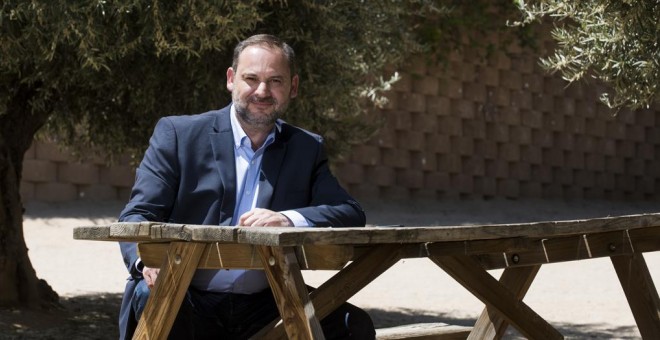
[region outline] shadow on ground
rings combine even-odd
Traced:
[[[94,339],[101,340],[118,338],[117,326],[116,322],[121,301],[121,294],[98,294],[61,298],[61,307],[50,311],[32,311],[0,309],[0,339],[60,339],[73,340]],[[372,317],[377,328],[391,327],[404,324],[436,322],[465,326],[472,326],[476,320],[468,318],[462,319],[443,314],[429,314],[418,311],[405,309],[394,311],[375,309],[366,310]],[[634,327],[609,328],[605,325],[561,324],[553,324],[567,339],[637,339],[637,337],[627,335],[635,332]],[[514,331],[510,331],[505,339],[525,339]]]

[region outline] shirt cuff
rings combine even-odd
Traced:
[[[311,225],[304,216],[298,212],[293,210],[289,210],[285,211],[279,212],[284,215],[293,223],[294,227],[310,227]]]

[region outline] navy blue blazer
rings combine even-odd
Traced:
[[[237,186],[236,179],[233,135],[230,120],[230,106],[223,109],[190,116],[174,116],[161,118],[155,128],[145,155],[136,172],[136,179],[129,202],[121,213],[119,220],[128,222],[153,221],[188,224],[229,225],[234,212]],[[275,140],[264,152],[261,169],[257,207],[270,209],[275,211],[296,210],[315,227],[344,227],[365,226],[365,215],[361,207],[340,185],[329,169],[322,137],[280,121],[281,129],[277,130]],[[131,274],[130,282],[142,276],[134,267],[138,257],[135,243],[121,242],[120,245],[125,265]],[[129,300],[134,285],[129,282],[124,298]],[[127,317],[127,310],[122,310],[121,318]]]

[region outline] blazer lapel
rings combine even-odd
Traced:
[[[263,156],[259,180],[259,191],[256,204],[256,207],[263,208],[269,208],[275,186],[276,186],[277,181],[286,150],[286,144],[281,142],[276,138],[274,143],[268,146]]]
[[[210,133],[212,148],[215,162],[220,176],[223,193],[221,200],[220,225],[229,225],[233,216],[236,202],[236,172],[233,135],[230,121],[229,106],[219,112],[218,116],[214,125],[214,132]]]

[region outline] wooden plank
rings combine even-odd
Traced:
[[[263,246],[258,248],[264,268],[288,336],[291,339],[324,339],[323,331],[315,313],[314,307],[309,298],[308,292],[297,261],[293,247],[269,247]]]
[[[628,301],[639,330],[643,339],[660,339],[660,299],[642,254],[638,253],[630,256],[624,256],[612,257],[611,260]]]
[[[310,293],[310,297],[315,309],[318,318],[322,319],[385,271],[401,259],[402,255],[407,251],[406,246],[402,245],[387,244],[383,245],[375,246],[336,274],[316,289]],[[279,320],[275,320],[268,326],[264,327],[259,333],[255,335],[254,339],[281,339],[285,336],[283,327]]]
[[[513,224],[458,226],[396,227],[332,228],[238,227],[237,242],[246,243],[279,246],[285,246],[307,244],[364,244],[387,243],[409,243],[509,238],[522,236],[532,238],[550,238],[564,236],[660,226],[660,213],[656,213],[569,221],[557,221]]]
[[[276,246],[288,246],[308,244],[366,244],[389,243],[410,243],[510,238],[515,237],[545,238],[651,227],[660,225],[660,213],[655,213],[568,221],[556,221],[512,224],[408,227],[366,227],[344,228],[303,228],[281,227],[235,227],[192,225],[158,224],[160,229],[164,230],[161,234],[151,233],[150,238],[174,237],[207,242],[234,242]],[[111,238],[129,241],[145,241],[145,234],[137,233],[124,225],[114,227]],[[104,237],[102,233],[78,230],[73,232],[81,239],[99,239],[97,237]]]
[[[430,259],[444,270],[457,281],[488,306],[501,314],[506,320],[517,328],[525,337],[536,339],[563,339],[562,335],[547,322],[506,288],[480,267],[478,263],[467,256],[430,256]]]
[[[411,340],[465,340],[470,333],[471,327],[452,325],[441,323],[417,323],[386,328],[376,329],[376,340],[400,340],[404,339]]]
[[[469,340],[488,339],[501,339],[504,335],[508,326],[508,322],[494,309],[486,306],[481,314],[468,338]],[[537,265],[535,266],[508,268],[504,270],[499,280],[502,285],[512,292],[517,300],[522,300],[532,283],[541,266]]]
[[[632,254],[634,252],[644,252],[660,250],[660,226],[648,228],[589,234],[529,241],[518,243],[520,249],[514,249],[504,240],[503,244],[498,245],[498,240],[477,241],[481,244],[490,243],[488,247],[471,246],[474,241],[466,241],[470,250],[462,252],[470,255],[477,254],[477,259],[485,269],[492,269],[543,264]],[[427,246],[436,254],[441,255],[449,254],[454,250],[450,247],[444,247],[442,243]],[[501,253],[480,254],[485,250],[491,251],[501,248]],[[458,249],[453,253],[462,253]]]
[[[169,249],[167,256],[162,263],[160,272],[137,327],[133,339],[166,339],[179,310],[204,248],[204,244],[187,242],[172,242]]]
[[[200,269],[232,269],[236,268],[251,269],[263,269],[263,265],[255,246],[244,244],[218,243],[218,242],[206,244],[199,266]],[[295,254],[302,269],[327,270],[337,270],[343,268],[353,257],[353,246],[336,245],[308,245],[296,248]],[[168,249],[168,243],[139,243],[138,248],[141,260],[147,267],[156,267],[160,265]]]

